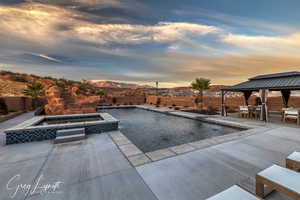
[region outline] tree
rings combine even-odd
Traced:
[[[100,96],[100,97],[107,96],[107,95],[106,91],[102,90],[97,90],[96,92],[95,90],[95,95]]]
[[[34,80],[32,83],[27,84],[27,88],[23,90],[24,95],[29,96],[33,98],[33,106],[35,109],[35,102],[37,98],[42,96],[44,95],[43,91],[44,87],[41,83]]]
[[[65,82],[64,82],[60,80],[56,80],[53,82],[53,86],[56,86],[64,90],[66,87],[66,86]]]
[[[191,83],[191,87],[199,92],[198,94],[197,101],[197,102],[195,103],[200,104],[200,109],[204,108],[203,107],[203,91],[204,91],[210,88],[210,85],[211,83],[209,79],[201,78],[197,78]],[[201,101],[198,101],[198,97],[199,99]]]
[[[87,80],[83,79],[82,80],[79,86],[79,90],[86,92],[87,90],[91,87],[89,82]]]

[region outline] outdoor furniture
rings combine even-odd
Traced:
[[[294,108],[291,107],[284,107],[283,109],[282,107],[281,114],[282,121],[284,121],[284,115],[285,111],[292,109]]]
[[[259,106],[256,106],[255,111],[255,119],[259,119],[260,118],[261,110],[262,106],[261,105],[257,105]]]
[[[299,171],[300,169],[300,152],[293,152],[293,153],[289,155],[286,159],[286,168],[296,171]]]
[[[239,111],[239,117],[245,117],[243,116],[249,117],[250,115],[249,109],[248,106],[240,106]]]
[[[274,190],[275,190],[284,194],[294,199],[299,200],[300,200],[300,173],[296,172],[292,170],[275,165],[272,166],[260,172],[256,175],[256,195],[263,198],[267,195]],[[265,191],[265,189],[270,189],[270,191]],[[267,188],[264,188],[266,184]]]
[[[226,190],[207,199],[208,200],[259,200],[261,199],[252,194],[248,192],[236,185],[234,185]]]
[[[250,105],[246,106],[248,107],[249,113],[249,118],[254,118],[255,116],[255,106]]]
[[[298,125],[300,125],[300,109],[298,108],[289,108],[291,109],[284,110],[283,119],[284,123],[285,122],[287,121],[285,120],[292,119],[296,120]]]

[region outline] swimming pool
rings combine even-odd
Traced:
[[[208,123],[198,120],[188,119],[183,117],[179,117],[167,114],[150,111],[138,108],[120,108],[114,109],[102,109],[99,111],[108,113],[119,120],[120,120],[119,129],[134,144],[145,153],[174,146],[196,141],[218,136],[224,135],[243,130],[243,129]]]

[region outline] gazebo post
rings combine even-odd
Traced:
[[[266,89],[260,89],[260,91],[259,91],[262,104],[261,111],[261,115],[260,119],[263,121],[267,121],[267,114],[266,99],[267,101],[266,93]]]
[[[252,93],[252,91],[243,91],[245,103],[248,107],[248,101]]]
[[[225,97],[226,93],[224,90],[221,90],[221,116],[226,116],[225,99],[226,95]]]
[[[282,97],[283,103],[283,107],[286,108],[288,107],[288,102],[290,97],[291,91],[292,90],[288,90],[284,89],[286,90],[281,90]]]

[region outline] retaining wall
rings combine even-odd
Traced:
[[[45,104],[45,99],[41,98],[38,98],[35,103],[34,103],[32,98],[28,97],[0,97],[0,98],[4,100],[4,101],[7,106],[8,111],[30,111]]]
[[[196,97],[186,97],[166,96],[147,96],[146,99],[146,103],[149,104],[156,105],[158,102],[160,106],[167,106],[165,107],[173,106],[190,107],[194,107],[196,106],[194,102]],[[204,96],[203,99],[203,107],[219,111],[220,110],[221,102],[221,97],[215,96]],[[241,95],[241,97],[227,97],[226,100],[226,105],[228,109],[229,110],[233,111],[237,111],[239,108],[239,106],[244,104],[244,99]],[[269,97],[268,100],[268,106],[269,110],[275,112],[279,112],[282,108],[282,99],[279,95],[278,97]],[[295,96],[291,96],[289,102],[289,106],[298,107],[300,107],[300,97]],[[256,96],[251,96],[248,103],[254,105]]]

